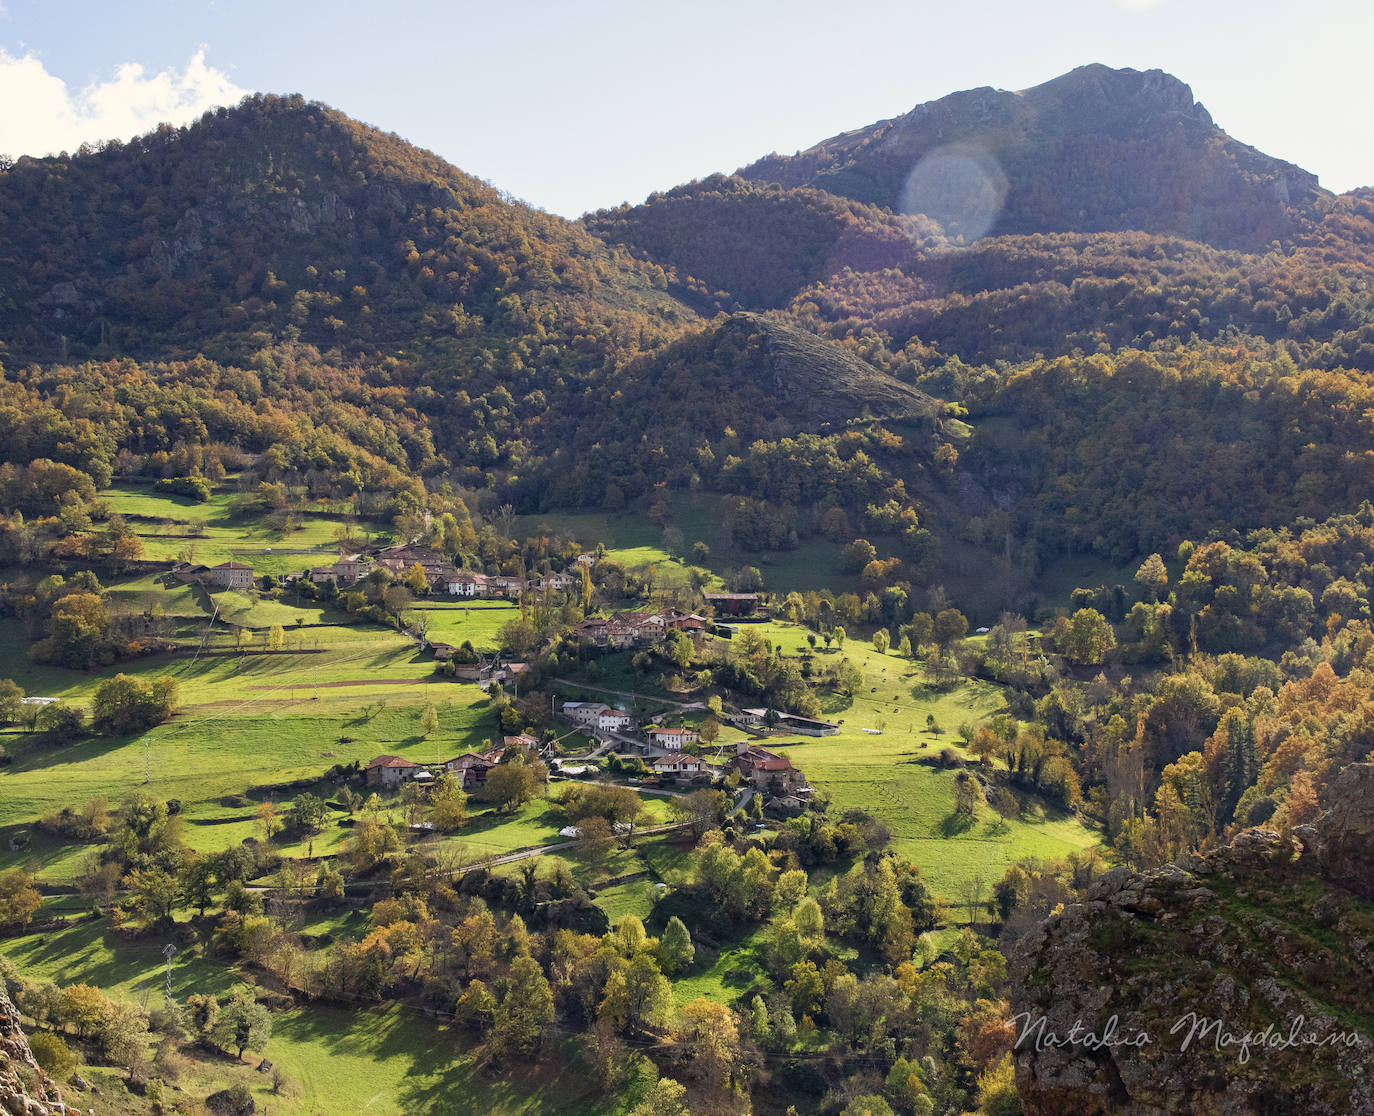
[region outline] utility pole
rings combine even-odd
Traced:
[[[150,785],[151,757],[151,737],[145,737],[145,774],[144,785]]]
[[[318,667],[317,664],[314,668],[314,700],[318,701],[319,697],[318,690],[319,686],[318,679]]]
[[[176,947],[173,943],[168,943],[162,952],[166,960],[166,996],[169,1001],[173,998],[172,983],[172,959],[177,951]]]

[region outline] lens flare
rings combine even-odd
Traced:
[[[951,145],[932,150],[922,157],[907,177],[899,198],[900,211],[909,215],[923,214],[939,222],[949,235],[970,243],[988,234],[995,224],[1007,195],[1008,181],[997,160],[982,148],[964,145]]]

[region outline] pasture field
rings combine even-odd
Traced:
[[[433,674],[434,658],[401,633],[369,624],[354,627],[326,626],[284,629],[284,648],[276,653],[265,650],[266,632],[256,635],[248,651],[238,652],[234,632],[217,626],[202,652],[197,653],[206,626],[200,623],[193,632],[196,642],[169,653],[129,660],[85,673],[31,662],[22,627],[14,620],[0,620],[0,654],[8,660],[4,672],[29,693],[87,705],[102,681],[121,673],[145,679],[167,674],[179,681],[182,714],[234,707],[247,713],[301,708],[301,701],[315,701],[315,685],[318,680],[320,708],[353,707],[373,702],[380,696],[393,696],[413,702],[453,700],[456,683]]]
[[[891,830],[894,848],[919,866],[933,888],[956,905],[965,888],[981,878],[986,892],[1002,875],[1007,865],[1026,856],[1050,860],[1099,844],[1099,837],[1076,819],[1032,801],[1023,817],[1004,819],[985,805],[971,826],[955,813],[954,770],[939,767],[939,755],[946,747],[965,755],[957,731],[962,724],[975,725],[995,713],[1003,705],[1000,687],[976,680],[965,681],[945,692],[933,691],[924,681],[921,664],[889,652],[880,655],[870,642],[851,635],[842,647],[810,649],[805,626],[773,621],[748,627],[790,654],[813,653],[817,664],[832,664],[847,656],[864,673],[864,685],[847,706],[825,711],[824,718],[841,723],[841,731],[833,736],[811,737],[781,733],[758,742],[765,747],[786,753],[812,784],[832,795],[832,813],[860,807],[882,820]],[[720,741],[729,746],[746,734],[724,727]],[[967,920],[955,906],[949,915]]]
[[[363,709],[316,709],[307,695],[279,711],[249,715],[236,710],[179,716],[139,738],[96,737],[55,749],[10,737],[6,742],[15,762],[0,770],[0,825],[28,824],[49,811],[104,795],[115,805],[143,787],[158,797],[181,799],[188,820],[251,814],[259,801],[283,794],[276,789],[295,780],[319,778],[336,763],[366,762],[377,754],[396,754],[431,763],[437,750],[446,758],[500,736],[485,698],[475,686],[449,683],[440,687],[450,698],[436,700],[440,729],[426,740],[420,727],[421,705],[374,702]],[[220,810],[219,799],[245,794],[253,805]],[[200,830],[221,827],[189,824],[187,839],[198,846]]]
[[[226,490],[215,491],[204,504],[177,496],[153,492],[148,486],[116,485],[100,493],[100,498],[123,517],[142,541],[145,559],[172,561],[184,552],[189,560],[209,566],[232,560],[253,565],[256,575],[292,572],[331,561],[339,554],[336,534],[342,521],[336,516],[313,513],[308,509],[291,513],[296,528],[285,532],[272,526],[268,510],[254,504],[240,511],[234,504],[241,496]]]
[[[519,605],[513,602],[487,601],[452,601],[439,598],[426,598],[413,605],[415,611],[422,613],[428,622],[427,639],[458,646],[469,639],[478,651],[491,651],[499,647],[499,631],[508,623],[519,618]]]
[[[185,1083],[193,1094],[204,1095],[236,1080],[252,1087],[259,1109],[283,1116],[318,1116],[347,1111],[388,1114],[476,1110],[496,1116],[593,1116],[602,1110],[587,1097],[584,1084],[568,1071],[552,1077],[536,1068],[507,1080],[478,1072],[467,1033],[401,1005],[347,1009],[316,1004],[273,1014],[267,1056],[302,1086],[299,1097],[275,1095],[269,1077],[248,1068],[259,1060],[250,1052],[244,1064],[228,1057],[208,1055],[195,1060]],[[161,1003],[167,971],[160,940],[144,943],[107,933],[108,922],[102,919],[43,934],[0,940],[0,953],[15,962],[29,979],[97,985],[107,995],[151,1007]],[[194,946],[175,955],[171,963],[172,992],[180,1000],[193,993],[227,994],[238,981],[231,970],[203,959]],[[117,1104],[122,1090],[116,1070],[83,1068],[83,1073],[100,1083],[103,1096]]]

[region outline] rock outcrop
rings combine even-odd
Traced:
[[[1332,782],[1329,789],[1331,805],[1315,826],[1318,844],[1315,850],[1325,878],[1374,901],[1374,763],[1348,765]]]
[[[1357,1116],[1374,1113],[1374,909],[1350,883],[1368,879],[1367,828],[1374,799],[1374,765],[1359,765],[1332,784],[1350,794],[1298,840],[1266,828],[1242,831],[1229,846],[1180,866],[1143,872],[1115,869],[1096,882],[1083,901],[1058,912],[1020,942],[1012,957],[1013,1009],[1017,1016],[1016,1077],[1027,1116],[1194,1113],[1212,1114],[1293,1113]]]
[[[19,1015],[7,994],[4,983],[0,980],[0,1113],[4,1116],[48,1116],[61,1111],[59,1095],[56,1088],[34,1061],[27,1040],[20,1027]]]

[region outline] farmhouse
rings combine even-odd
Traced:
[[[759,595],[755,593],[707,593],[702,595],[706,604],[714,609],[717,615],[749,616],[755,613],[759,606]]]
[[[681,751],[685,744],[693,743],[699,738],[696,730],[688,728],[659,728],[655,727],[647,730],[650,742],[668,751]]]
[[[633,718],[628,714],[601,703],[568,702],[563,705],[563,713],[579,725],[602,731],[623,731],[634,726]]]
[[[485,594],[488,579],[484,575],[465,570],[458,570],[447,576],[445,583],[448,595],[466,597],[479,597]]]
[[[309,571],[309,579],[316,584],[321,584],[332,579],[339,585],[356,583],[364,574],[368,565],[358,558],[341,558],[331,565],[313,568]]]
[[[229,561],[210,568],[205,576],[211,583],[226,589],[248,589],[252,587],[254,577],[252,567],[241,563]]]
[[[727,770],[737,771],[758,790],[773,794],[781,795],[796,791],[806,785],[802,772],[793,766],[787,758],[765,749],[750,747],[746,742],[739,742],[737,754],[726,764]]]
[[[690,778],[701,773],[702,767],[701,761],[690,755],[678,753],[661,756],[654,760],[651,765],[654,773],[662,777],[675,778]]]
[[[490,771],[496,764],[489,756],[468,752],[447,761],[444,766],[447,771],[461,778],[462,787],[466,790],[484,785]]]
[[[368,786],[380,786],[384,788],[392,788],[404,782],[415,779],[423,769],[419,764],[394,755],[379,755],[371,760],[365,770],[366,781]]]

